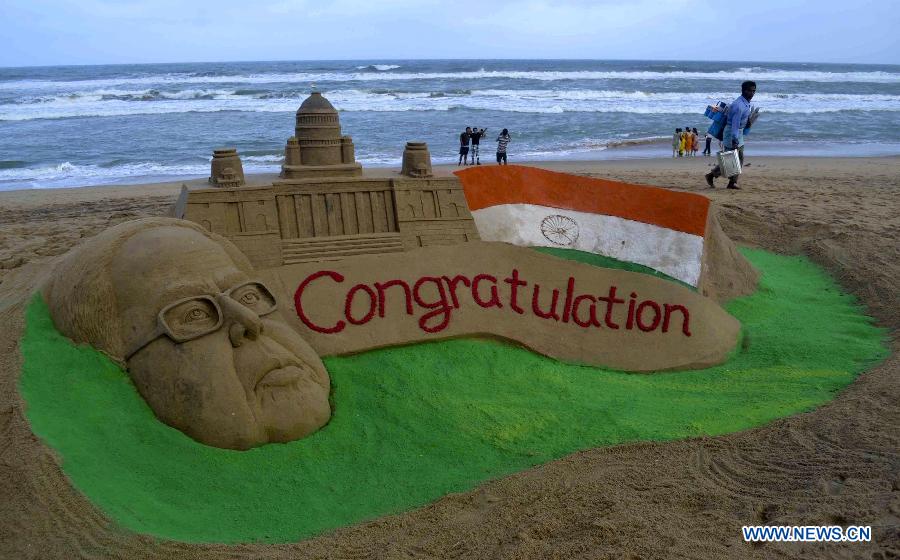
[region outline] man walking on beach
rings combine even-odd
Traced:
[[[469,144],[472,132],[471,127],[466,127],[466,130],[460,134],[460,141],[459,158],[458,165],[468,165],[467,158],[469,150]]]
[[[757,86],[754,81],[744,81],[742,85],[742,95],[734,100],[728,108],[723,134],[723,141],[725,150],[738,150],[739,159],[742,165],[744,159],[743,148],[744,144],[743,131],[747,126],[751,111],[750,102],[755,94]],[[717,165],[705,177],[710,188],[715,188],[714,179],[721,175],[721,168]],[[728,189],[740,189],[737,185],[738,175],[729,178]]]

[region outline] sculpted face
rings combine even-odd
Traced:
[[[314,350],[279,316],[272,293],[246,270],[241,270],[221,245],[194,230],[174,225],[143,230],[127,240],[112,259],[111,275],[122,329],[128,371],[143,397],[161,420],[209,446],[243,449],[270,442],[285,442],[304,437],[324,425],[330,417],[328,374]]]

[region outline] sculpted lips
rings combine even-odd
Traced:
[[[275,388],[287,388],[300,389],[303,381],[311,381],[316,385],[327,390],[329,385],[328,378],[318,373],[318,371],[305,365],[288,364],[283,366],[277,366],[263,375],[256,383],[255,390]]]

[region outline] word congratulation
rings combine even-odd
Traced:
[[[321,282],[344,284],[345,276],[333,270],[320,270],[305,277],[294,293],[296,314],[305,326],[319,333],[328,334],[340,333],[350,325],[363,326],[376,318],[386,319],[389,298],[402,298],[407,316],[414,316],[419,310],[418,327],[426,333],[438,333],[450,327],[454,311],[465,305],[476,305],[485,309],[496,309],[523,315],[530,313],[544,320],[572,324],[585,329],[636,330],[647,333],[659,330],[663,333],[674,332],[690,338],[690,312],[684,305],[639,298],[637,292],[631,291],[627,298],[618,295],[629,291],[614,285],[608,286],[599,294],[577,292],[575,277],[569,276],[565,288],[547,287],[521,279],[519,269],[513,269],[509,275],[501,280],[491,274],[423,276],[412,283],[399,279],[349,286],[341,303],[343,308],[328,316],[310,317],[304,306],[304,297],[314,284]]]

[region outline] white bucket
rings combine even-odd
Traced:
[[[741,165],[737,149],[718,152],[717,157],[720,171],[723,176],[730,178],[741,174]]]

